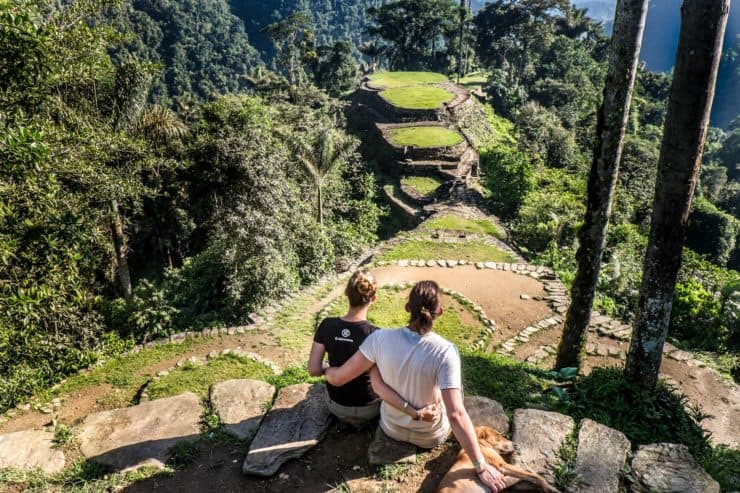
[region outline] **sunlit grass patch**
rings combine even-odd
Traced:
[[[489,261],[496,262],[516,262],[516,258],[511,254],[497,247],[478,241],[469,241],[462,243],[448,243],[419,240],[410,240],[401,243],[382,253],[378,259],[386,261],[408,259],[440,259],[465,260],[469,262]]]
[[[56,389],[49,389],[37,395],[37,399],[43,402],[47,401],[56,396],[67,394],[83,388],[104,384],[108,384],[114,387],[111,404],[115,406],[124,405],[148,379],[147,373],[141,370],[186,353],[198,345],[203,344],[202,340],[189,338],[182,342],[177,344],[164,344],[145,349],[138,352],[115,357],[108,360],[100,366],[93,367],[89,371],[71,376]]]
[[[401,184],[405,187],[411,189],[421,195],[428,196],[434,194],[441,184],[441,181],[433,177],[425,176],[410,176],[401,179]]]
[[[151,399],[157,399],[180,394],[186,392],[192,392],[202,397],[207,397],[210,386],[215,383],[232,379],[243,379],[247,378],[259,380],[266,380],[273,375],[272,370],[264,364],[256,362],[248,358],[232,354],[226,354],[201,365],[193,364],[188,364],[172,371],[167,375],[149,385],[148,392]]]
[[[415,110],[431,110],[439,108],[445,103],[452,101],[455,97],[453,93],[442,88],[434,86],[425,85],[419,86],[398,87],[384,90],[380,92],[380,96],[389,103],[399,108]]]
[[[444,147],[458,144],[463,141],[463,136],[457,132],[443,127],[429,126],[414,126],[410,127],[395,128],[389,131],[389,137],[392,143],[398,146],[410,146],[427,148]]]
[[[435,84],[447,82],[448,78],[442,74],[430,72],[399,71],[401,72],[382,72],[371,75],[369,78],[371,86],[378,89],[382,89],[425,84]]]
[[[316,319],[316,314],[320,309],[311,310],[311,307],[316,305],[333,290],[337,287],[337,283],[327,283],[317,289],[307,290],[304,294],[284,306],[281,310],[277,312],[271,325],[274,331],[280,346],[287,350],[304,349],[310,348]]]
[[[484,72],[475,72],[469,74],[465,76],[460,79],[459,84],[465,87],[470,90],[477,90],[487,83],[488,79],[488,74]]]
[[[461,348],[468,347],[483,336],[485,328],[474,311],[451,296],[443,295],[443,313],[434,323],[434,332],[451,341]],[[386,287],[378,290],[377,300],[370,308],[368,314],[368,320],[375,325],[384,328],[394,328],[407,326],[410,315],[406,312],[405,307],[410,289],[395,289]],[[328,316],[343,316],[347,310],[346,298],[340,297],[333,301],[328,308]]]
[[[422,228],[429,230],[447,230],[456,231],[479,234],[489,235],[499,238],[502,236],[495,224],[489,220],[483,219],[469,219],[459,216],[448,214],[446,215],[436,216],[423,223]]]

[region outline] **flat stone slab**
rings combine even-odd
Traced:
[[[577,454],[576,459],[576,471],[580,476],[582,483],[574,490],[580,493],[617,493],[619,489],[619,482],[620,472],[624,466],[631,447],[630,442],[623,433],[588,419],[583,419],[579,430]]]
[[[218,414],[224,431],[242,440],[251,439],[257,431],[267,409],[273,398],[275,391],[274,386],[262,381],[247,379],[238,379],[220,382],[212,386],[210,390],[210,401],[214,409]]]
[[[190,392],[179,395],[147,402],[135,406],[97,413],[88,415],[80,425],[77,434],[81,452],[87,458],[112,468],[117,471],[134,469],[144,465],[164,466],[170,456],[170,449],[177,443],[183,441],[194,441],[199,437],[202,408],[199,397]]]
[[[512,441],[517,445],[517,450],[511,462],[528,470],[539,473],[547,480],[552,483],[554,479],[549,466],[557,464],[559,460],[557,453],[565,439],[573,431],[574,423],[572,417],[553,412],[531,409],[517,409],[514,413],[512,427]]]
[[[24,470],[39,468],[49,475],[61,471],[65,465],[65,458],[62,450],[53,448],[53,433],[43,430],[26,430],[0,435],[0,469],[7,468],[13,468]]]
[[[503,434],[507,434],[510,427],[509,419],[504,410],[503,406],[496,401],[482,396],[466,396],[464,400],[464,404],[474,426],[485,426],[493,429]]]
[[[267,477],[275,474],[282,464],[291,459],[298,458],[319,443],[326,433],[332,418],[326,403],[326,390],[323,384],[309,384],[305,383],[285,387],[280,390],[270,411],[263,421],[251,445],[242,467],[243,473]]]
[[[368,450],[368,459],[370,464],[375,466],[399,463],[413,463],[416,459],[416,448],[413,444],[405,442],[397,441],[387,436],[380,427],[378,427],[373,440]]]
[[[640,446],[634,456],[631,465],[635,481],[631,486],[631,491],[635,493],[678,493],[720,493],[719,484],[706,473],[689,452],[685,445],[661,443]]]

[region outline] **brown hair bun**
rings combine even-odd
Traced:
[[[375,278],[367,271],[357,271],[350,277],[345,290],[345,294],[349,301],[350,306],[354,307],[366,305],[371,302],[377,291],[377,284]]]

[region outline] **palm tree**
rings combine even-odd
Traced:
[[[635,385],[645,389],[653,389],[657,381],[665,339],[669,325],[672,303],[689,213],[699,173],[722,48],[723,37],[731,0],[684,0],[681,10],[681,26],[658,166],[650,234],[633,332],[625,368],[625,375]]]
[[[607,77],[605,82],[603,102],[598,115],[596,134],[597,138],[587,188],[587,209],[584,223],[579,233],[580,244],[576,255],[578,268],[571,292],[572,302],[567,312],[562,339],[559,345],[556,368],[580,367],[582,350],[584,345],[598,278],[621,154],[624,135],[629,115],[630,101],[637,69],[648,4],[648,0],[619,0],[616,8],[614,32],[611,42]]]
[[[317,217],[319,224],[323,226],[324,220],[323,187],[327,178],[338,166],[347,161],[348,157],[356,149],[356,144],[353,139],[338,133],[335,129],[324,127],[319,130],[309,141],[297,140],[293,142],[295,156],[313,178],[317,192]]]
[[[376,71],[380,64],[382,56],[387,52],[388,46],[386,45],[381,45],[376,41],[362,42],[358,47],[358,50],[370,59],[370,65],[367,73],[373,73]]]
[[[133,125],[133,133],[142,137],[151,142],[157,147],[162,147],[185,136],[188,131],[188,127],[179,118],[176,113],[168,108],[156,104],[147,107],[138,114]]]

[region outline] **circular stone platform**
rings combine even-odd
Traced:
[[[388,137],[392,144],[399,146],[410,146],[424,148],[432,148],[453,146],[461,143],[464,139],[461,134],[453,130],[438,126],[410,126],[390,129],[388,132]]]
[[[385,89],[408,86],[413,86],[427,84],[435,84],[447,82],[448,78],[442,74],[431,72],[379,72],[368,77],[368,86],[374,89]]]
[[[443,88],[431,85],[414,86],[398,87],[384,90],[380,92],[380,97],[388,103],[398,108],[410,110],[433,110],[441,108],[443,104],[451,102],[456,98],[455,94]]]

